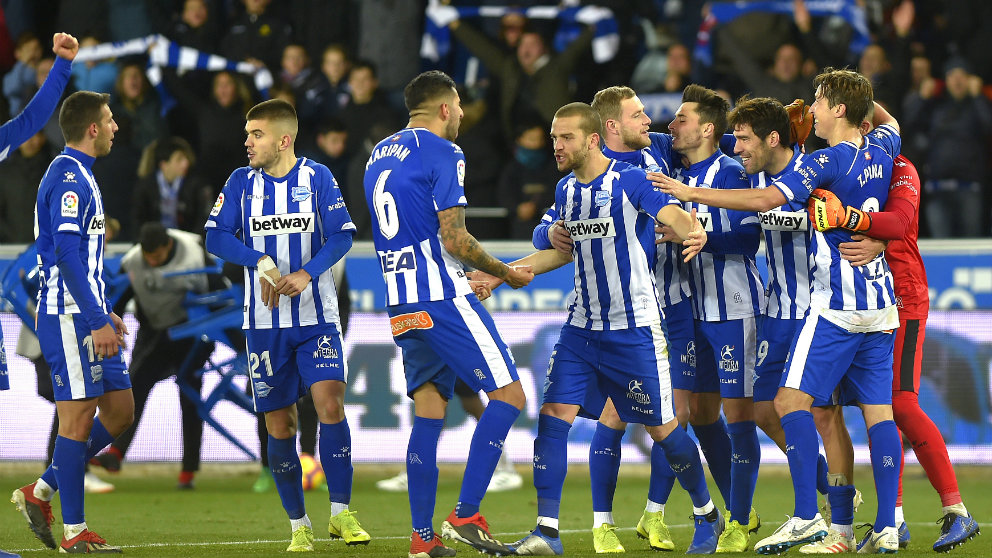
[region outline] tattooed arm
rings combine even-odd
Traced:
[[[454,206],[438,212],[441,239],[445,248],[450,254],[466,264],[490,274],[503,280],[513,288],[519,288],[529,283],[533,275],[529,268],[515,268],[508,265],[489,254],[465,227],[465,206]]]

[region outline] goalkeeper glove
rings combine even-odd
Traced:
[[[870,214],[859,209],[844,205],[835,194],[827,190],[817,188],[811,193],[807,207],[810,224],[818,231],[824,231],[839,228],[854,232],[863,232],[868,230],[872,224]]]
[[[790,145],[797,144],[803,144],[812,130],[813,124],[813,120],[809,108],[802,99],[797,99],[785,107],[789,117],[790,125],[790,136],[789,141]]]

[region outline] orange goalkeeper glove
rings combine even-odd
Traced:
[[[865,232],[871,227],[871,219],[870,214],[859,209],[844,205],[835,194],[827,190],[818,188],[812,191],[807,207],[810,224],[818,231],[825,231],[837,228],[841,228],[854,232]]]
[[[803,144],[812,130],[813,124],[813,118],[810,113],[810,109],[802,99],[797,99],[785,107],[789,117],[790,125],[790,136],[789,141],[790,145],[797,144]]]

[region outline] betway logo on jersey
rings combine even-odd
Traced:
[[[105,214],[100,214],[92,217],[87,227],[86,234],[89,235],[104,235],[106,231],[105,224]]]
[[[313,213],[288,213],[284,214],[256,216],[251,216],[249,220],[250,236],[254,237],[298,233],[311,233],[315,231]]]
[[[699,212],[697,211],[696,215],[697,219],[700,223],[704,231],[709,232],[713,232],[713,220],[712,215],[708,212]]]
[[[573,241],[607,238],[616,236],[612,216],[605,218],[598,218],[573,221],[565,221],[564,226],[569,233]]]
[[[808,216],[806,212],[791,212],[774,210],[765,212],[758,213],[760,225],[766,230],[796,232],[808,230]]]

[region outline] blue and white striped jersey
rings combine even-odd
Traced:
[[[366,165],[364,184],[366,199],[372,219],[373,239],[386,285],[386,305],[443,300],[466,295],[471,292],[462,264],[447,252],[440,237],[439,211],[467,204],[464,191],[465,159],[461,147],[422,128],[407,128],[387,137],[375,146]]]
[[[682,262],[681,246],[670,242],[657,246],[657,262],[655,268],[656,280],[661,298],[662,307],[666,308],[690,297],[690,291],[687,266]],[[618,160],[649,171],[660,172],[672,177],[672,138],[670,134],[650,132],[651,145],[640,150],[628,152],[616,152],[604,147],[603,152],[607,157]]]
[[[299,270],[312,259],[331,235],[338,232],[355,230],[336,180],[325,166],[305,158],[298,158],[296,165],[284,177],[274,178],[260,169],[242,167],[232,173],[219,196],[204,227],[208,230],[212,229],[233,234],[247,246],[271,257],[283,275]],[[296,297],[281,296],[277,307],[271,311],[262,303],[256,267],[245,267],[245,316],[243,325],[244,329],[273,329],[333,323],[339,323],[336,289],[330,268],[313,278],[309,285]]]
[[[893,160],[901,148],[901,137],[892,126],[883,125],[872,131],[859,146],[847,141],[809,154],[797,169],[781,176],[772,184],[780,189],[790,202],[805,204],[814,188],[828,188],[846,205],[857,207],[865,211],[877,211],[884,206],[888,196]],[[850,241],[852,233],[839,228],[824,232],[813,232],[812,248],[814,253],[812,305],[817,308],[837,310],[873,310],[885,308],[895,303],[892,277],[882,252],[868,265],[854,267],[840,256],[838,244]]]
[[[708,234],[707,245],[689,264],[694,314],[698,321],[722,321],[746,318],[760,314],[764,305],[764,294],[755,260],[760,228],[757,215],[754,213],[715,208],[702,204],[688,202],[683,205],[686,211],[696,208],[698,219]],[[750,186],[748,178],[740,164],[718,150],[705,160],[675,171],[675,178],[693,187],[729,189],[746,188]]]
[[[55,240],[56,233],[71,233],[81,236],[78,255],[85,274],[86,295],[94,300],[104,314],[109,314],[111,310],[104,293],[106,288],[103,278],[103,260],[105,237],[105,217],[101,193],[91,170],[94,158],[68,146],[49,166],[40,183],[35,212],[35,233],[40,271],[40,286],[37,313],[50,315],[82,313],[85,303],[74,299],[57,264]],[[83,316],[93,325],[94,316]]]
[[[765,250],[768,272],[768,283],[765,291],[766,303],[764,314],[772,318],[789,319],[801,319],[809,309],[811,290],[811,270],[812,266],[811,233],[806,209],[803,205],[792,202],[772,210],[758,214],[761,227],[764,232]],[[750,176],[752,188],[766,188],[779,177],[800,167],[805,156],[797,145],[790,163],[777,175],[769,176],[763,171]]]
[[[611,160],[607,171],[589,184],[581,184],[571,172],[557,184],[554,211],[564,219],[563,223],[573,240],[574,280],[575,289],[570,297],[568,325],[594,330],[615,330],[659,324],[662,317],[653,269],[656,261],[654,218],[666,204],[679,204],[678,200],[653,188],[642,169]]]

